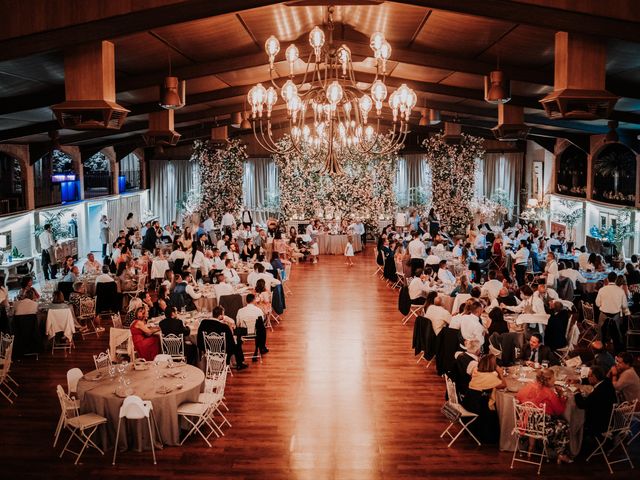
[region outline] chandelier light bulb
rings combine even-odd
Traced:
[[[343,96],[343,91],[342,87],[338,82],[334,80],[327,88],[327,98],[332,105],[335,105],[341,101]]]
[[[302,135],[304,140],[307,141],[309,140],[310,134],[310,130],[309,126],[305,124],[302,130]]]
[[[387,95],[387,89],[385,84],[380,80],[376,80],[371,87],[371,95],[373,99],[376,103],[380,103],[386,99]]]
[[[385,37],[384,37],[383,33],[378,31],[373,33],[370,38],[370,46],[374,52],[375,52],[379,51],[382,45],[385,41]]]
[[[276,56],[280,50],[280,45],[278,40],[275,36],[271,35],[265,42],[265,50],[269,58],[270,66],[273,67],[274,60]]]
[[[365,129],[365,135],[367,140],[369,141],[373,139],[374,134],[374,130],[372,126],[370,125],[368,125]]]
[[[350,50],[346,45],[342,44],[337,52],[337,57],[340,62],[342,68],[342,72],[343,76],[346,76],[347,72],[348,65],[351,58],[351,54]]]
[[[290,75],[293,75],[294,71],[294,63],[298,60],[299,56],[299,51],[295,44],[290,44],[287,48],[285,52],[285,57],[289,64],[290,71]]]
[[[261,83],[257,83],[248,93],[248,101],[252,108],[252,114],[255,119],[256,113],[262,116],[263,107],[267,93],[267,91]]]
[[[319,61],[320,56],[321,52],[321,49],[325,42],[325,35],[322,29],[317,26],[315,26],[311,31],[309,35],[309,42],[313,49],[314,49],[314,53],[316,57],[316,61]]]
[[[351,102],[348,101],[344,103],[343,108],[347,119],[350,118],[350,115],[352,108]]]
[[[293,126],[291,130],[291,135],[294,140],[298,141],[300,137],[301,133],[301,129],[297,126]]]
[[[272,86],[273,87],[269,87],[266,91],[265,102],[267,107],[267,111],[269,115],[270,114],[273,106],[277,101],[278,96],[277,93],[276,89]]]
[[[375,57],[381,60],[382,68],[383,73],[386,73],[386,64],[391,56],[392,49],[390,44],[385,40],[381,45],[379,49],[375,53]]]
[[[297,96],[298,91],[296,86],[293,81],[289,79],[285,83],[281,89],[281,95],[285,102],[289,103],[294,96]]]
[[[301,109],[302,105],[302,101],[300,97],[296,94],[296,95],[292,97],[288,103],[288,108],[289,106],[290,111],[295,112],[299,111]]]

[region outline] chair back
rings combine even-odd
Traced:
[[[73,288],[73,282],[60,281],[57,286],[58,290],[63,293],[63,294],[65,301],[68,301],[70,294],[74,291]]]
[[[520,403],[514,399],[514,413],[515,423],[514,432],[521,436],[525,436],[537,439],[541,439],[546,438],[545,427],[546,416],[545,415],[546,406],[544,403],[541,408],[530,402]]]
[[[586,302],[582,301],[583,318],[585,321],[594,322],[595,317],[594,314],[594,310],[592,305]]]
[[[455,383],[445,374],[446,390],[447,392],[448,402],[455,405],[459,404],[456,387]]]
[[[182,334],[178,335],[170,334],[168,335],[162,335],[161,338],[162,353],[167,354],[174,358],[177,357],[184,357],[184,342]]]
[[[502,355],[502,350],[497,349],[497,348],[490,344],[489,347],[489,352],[495,356],[496,358],[500,359]]]
[[[209,334],[205,333],[203,335],[205,350],[206,353],[219,353],[226,354],[226,342],[224,334],[218,334],[213,332]]]
[[[14,336],[9,334],[2,334],[0,331],[0,358],[6,358],[6,354],[9,349],[13,346],[14,338]]]
[[[124,400],[119,412],[119,418],[125,418],[135,420],[145,418],[149,416],[150,409],[140,397],[135,395],[129,395]]]
[[[120,313],[113,313],[115,314],[111,314],[111,318],[113,325],[114,329],[115,328],[123,329],[123,325]]]
[[[637,399],[632,402],[625,401],[619,404],[615,404],[612,410],[607,431],[604,436],[610,438],[615,438],[619,436],[623,438],[631,432],[630,427],[638,400]]]
[[[10,370],[12,360],[13,342],[11,342],[6,348],[5,352],[5,356],[0,369],[0,381],[5,379],[8,375]]]
[[[171,355],[165,354],[157,354],[154,358],[154,362],[172,362],[173,359],[172,359]]]
[[[87,296],[81,298],[80,303],[80,308],[79,310],[80,314],[80,318],[89,318],[94,319],[96,312],[96,300],[91,297]]]
[[[216,379],[226,368],[226,359],[225,355],[218,353],[212,353],[206,352],[206,378],[211,379]]]
[[[77,385],[79,381],[83,376],[82,370],[78,368],[73,368],[67,371],[67,382],[68,390],[67,392],[69,396],[74,395],[77,391]]]
[[[290,264],[285,264],[285,277],[288,282],[291,278],[292,264],[288,263]]]
[[[96,284],[96,310],[100,313],[107,311],[115,312],[119,310],[117,286],[115,282],[101,282]]]
[[[79,415],[77,403],[68,395],[64,391],[63,387],[61,385],[57,385],[56,389],[62,413],[65,419],[66,420]]]
[[[100,370],[104,368],[111,366],[111,361],[109,349],[104,352],[102,352],[98,355],[93,355],[94,362],[96,370]]]

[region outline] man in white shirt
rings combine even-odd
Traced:
[[[31,289],[26,291],[23,298],[14,302],[14,316],[23,315],[33,315],[37,314],[38,310],[38,304],[35,300],[34,291]]]
[[[100,283],[104,283],[115,282],[114,278],[110,275],[110,271],[108,266],[103,264],[102,269],[102,273],[96,277],[95,282],[96,284]]]
[[[228,243],[230,239],[230,234],[229,234],[224,233],[223,238],[219,239],[216,245],[220,253],[224,252],[228,252],[227,242]]]
[[[252,361],[258,361],[258,348],[263,355],[269,352],[266,346],[266,329],[263,321],[258,321],[258,319],[264,320],[264,312],[254,304],[255,298],[254,294],[248,294],[246,298],[246,306],[238,310],[236,317],[236,326],[242,328],[246,328],[249,335],[256,334],[255,345],[255,350],[253,356]]]
[[[495,270],[490,270],[488,274],[489,279],[482,287],[482,296],[488,296],[492,301],[498,298],[500,291],[503,287],[502,281],[497,280]]]
[[[187,284],[185,290],[186,294],[190,296],[193,301],[200,299],[202,295],[196,288],[194,284],[193,277],[190,273],[185,275],[184,280]]]
[[[83,273],[91,275],[96,275],[100,273],[102,265],[97,261],[96,261],[93,253],[89,253],[87,256],[87,260],[83,266]]]
[[[450,286],[454,285],[456,282],[455,276],[451,273],[447,267],[447,260],[441,260],[439,264],[438,275],[438,279],[444,284]]]
[[[227,283],[226,283],[224,274],[221,273],[217,275],[217,283],[213,286],[216,297],[219,303],[221,297],[227,295],[231,295],[235,293],[234,287]]]
[[[415,276],[418,268],[424,268],[425,247],[424,243],[419,239],[419,235],[417,231],[413,231],[412,234],[413,240],[408,243],[407,248],[411,258],[410,260],[412,275]]]
[[[46,280],[55,279],[57,275],[57,264],[55,256],[55,241],[51,229],[51,224],[45,224],[42,233],[38,236],[42,252],[42,257],[41,264],[45,280]]]
[[[474,246],[478,260],[483,261],[486,259],[487,242],[486,235],[487,232],[485,228],[480,228],[479,233],[476,237],[474,242]]]
[[[461,316],[459,320],[460,322],[460,332],[462,337],[466,340],[476,340],[482,345],[484,342],[485,327],[481,322],[480,318],[483,308],[482,304],[478,301],[473,301],[469,309],[469,313]]]
[[[578,249],[580,250],[580,254],[578,256],[578,266],[579,270],[583,271],[587,271],[589,267],[589,254],[586,250],[586,246],[582,246]]]
[[[223,216],[221,222],[221,229],[231,238],[232,232],[235,228],[236,222],[234,217],[232,213],[226,212]]]
[[[247,283],[251,288],[255,288],[256,283],[259,279],[263,279],[265,282],[265,286],[269,289],[281,283],[279,280],[275,279],[271,273],[266,272],[263,263],[255,263],[254,266],[254,271],[248,274]]]
[[[187,256],[185,250],[181,248],[175,249],[177,250],[172,251],[168,258],[168,261],[174,263],[179,259],[183,259],[183,263],[185,261]]]
[[[539,294],[535,296],[530,286],[526,285],[520,289],[522,300],[517,306],[507,306],[501,303],[500,307],[505,308],[509,311],[516,313],[537,314],[545,314],[546,312],[544,307],[544,303]]]
[[[559,270],[555,255],[551,250],[547,254],[545,267],[544,272],[540,275],[546,278],[546,285],[550,288],[555,288]]]
[[[462,254],[462,239],[457,239],[455,243],[455,245],[452,250],[452,254],[454,258],[459,258]]]
[[[431,247],[427,247],[425,252],[426,254],[425,265],[431,267],[434,271],[437,270],[441,259],[437,255],[433,255]]]
[[[616,285],[617,275],[614,271],[608,274],[606,285],[599,290],[595,302],[600,311],[599,323],[600,333],[600,337],[605,346],[610,337],[614,344],[614,351],[619,352],[624,350],[620,329],[621,315],[628,315],[629,313],[627,297],[625,291],[620,287]]]
[[[430,283],[427,278],[424,274],[422,268],[418,268],[415,275],[409,284],[408,291],[410,298],[412,304],[424,304],[426,299],[428,292],[432,290]]]
[[[433,329],[437,337],[440,332],[444,326],[448,325],[451,319],[451,315],[442,305],[442,300],[439,296],[434,299],[434,304],[429,306],[426,311],[424,315],[427,318],[431,321]]]
[[[548,247],[550,252],[557,252],[561,251],[561,241],[557,239],[555,233],[553,232],[549,234]]]
[[[208,233],[207,234],[212,244],[216,243],[215,242],[215,231],[214,212],[212,209],[209,213],[209,215],[205,221],[204,220],[203,227],[204,231]]]
[[[558,266],[558,274],[560,278],[569,278],[573,285],[576,290],[578,282],[585,283],[588,281],[579,271],[572,268],[567,268],[564,262],[561,261]]]
[[[361,237],[361,242],[363,246],[363,248],[366,244],[366,230],[362,220],[358,219],[355,225],[355,233]]]
[[[233,267],[233,262],[230,258],[225,261],[225,267],[223,270],[223,274],[227,283],[231,285],[236,285],[240,283],[240,277],[236,271]]]

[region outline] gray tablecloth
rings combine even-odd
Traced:
[[[317,240],[320,254],[343,255],[347,243],[347,239],[350,238],[355,252],[359,252],[362,251],[362,245],[360,235],[335,235],[321,234],[317,236]]]
[[[157,380],[154,366],[150,365],[148,370],[141,371],[129,370],[126,376],[132,381],[129,386],[135,395],[152,402],[155,417],[164,445],[180,445],[180,432],[177,408],[181,403],[196,401],[204,383],[204,375],[202,371],[190,365],[185,365],[171,369],[161,367],[159,371],[163,374],[178,372],[187,378],[163,377]],[[115,379],[111,380],[106,372],[98,382],[82,378],[78,384],[77,394],[81,404],[81,413],[93,412],[108,419],[108,424],[99,429],[99,439],[104,450],[108,450],[114,444],[119,417],[119,411],[124,399],[114,394],[118,384],[117,373]],[[146,421],[123,421],[120,434],[119,445],[120,450],[132,448],[138,451],[150,449],[151,445]],[[174,388],[170,393],[162,394],[156,392],[161,385]],[[92,378],[98,373],[94,371],[84,376]],[[182,384],[181,390],[175,387]]]
[[[516,438],[512,433],[515,425],[514,408],[513,406],[516,393],[508,390],[518,390],[523,387],[526,383],[519,382],[517,378],[513,377],[506,377],[506,381],[508,388],[507,390],[498,390],[496,396],[496,407],[498,415],[500,428],[500,437],[499,448],[503,451],[514,451],[516,446]],[[583,435],[584,415],[584,410],[577,408],[575,402],[573,394],[569,394],[567,400],[565,412],[563,416],[569,422],[570,442],[570,453],[575,456],[579,453],[581,447]],[[535,374],[533,373],[526,375],[530,378]]]

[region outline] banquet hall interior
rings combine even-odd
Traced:
[[[290,479],[541,478],[636,478],[640,454],[640,7],[637,0],[234,0],[0,0],[0,339],[0,478]]]

